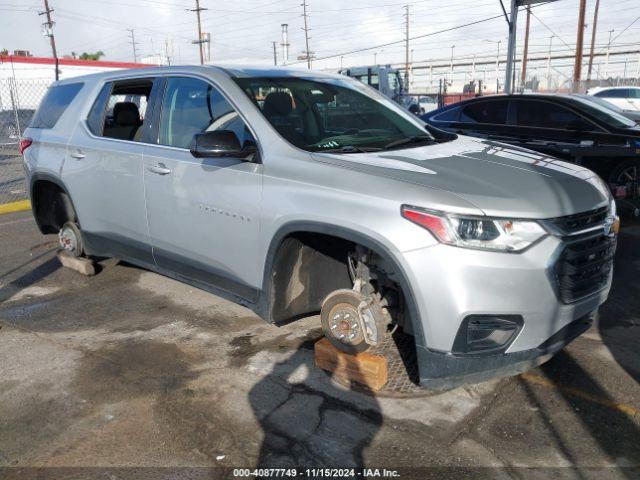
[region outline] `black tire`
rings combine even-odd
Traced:
[[[321,322],[324,335],[337,349],[350,354],[360,353],[365,351],[371,346],[365,341],[363,332],[359,332],[354,335],[354,339],[348,343],[338,338],[332,329],[332,317],[338,312],[346,312],[350,311],[357,315],[358,307],[362,301],[362,296],[353,290],[341,289],[333,292],[327,296],[323,303],[321,311]],[[380,339],[385,333],[385,320],[382,310],[375,302],[370,308],[372,314],[374,318]]]
[[[620,163],[612,169],[609,175],[608,180],[609,184],[617,184],[626,183],[634,180],[631,178],[622,178],[622,177],[626,170],[631,170],[635,168],[635,181],[640,183],[640,160],[636,159],[630,159]]]
[[[58,234],[60,247],[70,255],[74,257],[80,257],[84,255],[84,244],[81,231],[76,223],[71,221],[64,223]]]

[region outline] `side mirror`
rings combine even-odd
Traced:
[[[198,158],[209,157],[230,157],[245,158],[256,152],[255,146],[249,146],[243,149],[235,132],[228,130],[217,130],[195,134],[190,151],[193,156]]]

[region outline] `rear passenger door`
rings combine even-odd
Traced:
[[[194,135],[205,131],[230,130],[234,132],[242,145],[256,141],[245,122],[219,89],[203,79],[183,76],[166,77],[163,100],[158,117],[157,145],[146,145],[144,153],[144,173],[149,227],[154,257],[159,268],[205,286],[216,287],[251,301],[255,301],[260,277],[257,244],[260,226],[262,183],[262,165],[237,158],[195,158],[190,151]]]
[[[98,88],[95,101],[88,105],[84,120],[77,125],[70,141],[62,173],[62,179],[69,189],[78,215],[85,242],[90,253],[98,255],[113,256],[152,266],[153,262],[147,226],[143,178],[142,144],[150,126],[150,110],[159,86],[154,78],[137,78],[125,80],[107,82]]]
[[[507,121],[508,103],[508,99],[488,99],[486,100],[474,101],[462,106],[458,121],[454,125],[454,132],[492,140],[509,141],[505,135],[504,128]]]

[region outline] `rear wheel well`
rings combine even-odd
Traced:
[[[39,180],[33,183],[31,197],[34,216],[39,227],[42,233],[57,233],[64,224],[69,221],[77,222],[77,217],[69,196],[64,189],[54,182],[47,180]]]
[[[381,254],[356,242],[338,236],[313,232],[296,232],[288,235],[281,241],[274,256],[270,274],[270,319],[277,323],[285,323],[320,311],[323,301],[331,292],[341,289],[352,289],[354,285],[354,263],[356,256],[363,259],[371,279],[372,286],[390,312],[392,320],[405,327],[406,306],[397,273]]]

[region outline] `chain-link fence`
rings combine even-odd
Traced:
[[[9,76],[9,78],[0,78],[0,205],[26,199],[27,193],[24,181],[24,172],[18,148],[22,134],[30,123],[35,111],[50,85],[50,80],[34,79],[18,80]]]

